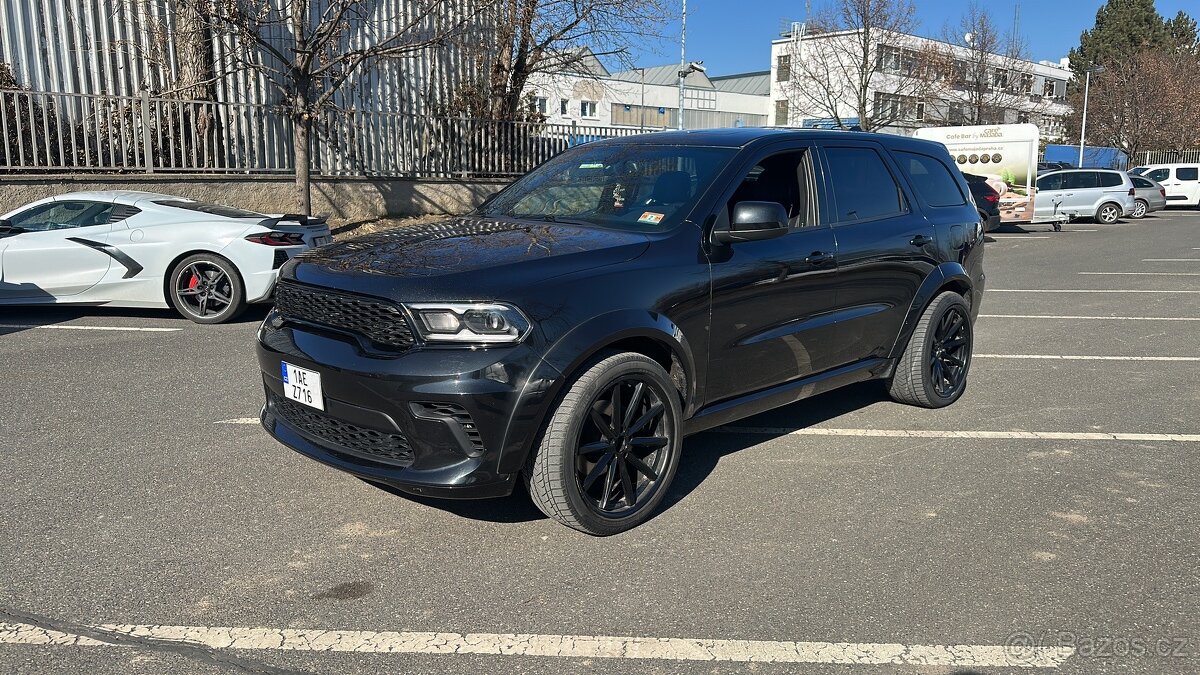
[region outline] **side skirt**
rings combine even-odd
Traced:
[[[706,407],[684,422],[684,435],[693,434],[776,408],[853,383],[888,377],[896,365],[894,359],[875,358],[854,363]]]

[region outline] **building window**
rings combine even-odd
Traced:
[[[1047,97],[1054,97],[1056,94],[1056,80],[1047,78],[1044,82],[1043,87],[1043,95]]]
[[[789,123],[789,101],[785,99],[776,101],[775,106],[775,119],[774,124],[777,126],[787,126]]]
[[[887,45],[881,45],[878,50],[876,58],[876,70],[885,72],[896,73],[901,71],[903,49]]]
[[[1030,113],[1023,111],[1019,111],[1017,114],[1017,123],[1021,124],[1030,123]]]
[[[885,123],[911,121],[923,121],[925,116],[925,102],[912,97],[880,92],[876,92],[874,96],[874,115]]]
[[[530,112],[546,115],[548,111],[548,100],[546,97],[538,96],[530,101]]]
[[[1034,90],[1034,78],[1032,74],[1028,73],[1022,73],[1020,77],[1020,91],[1024,94],[1032,94]]]
[[[925,101],[918,101],[915,106],[915,110],[914,121],[924,121],[925,117]]]
[[[684,88],[685,107],[703,110],[717,110],[716,94],[715,90],[689,88]]]
[[[999,90],[1007,89],[1009,85],[1009,72],[1005,69],[997,68],[994,73],[993,80],[993,88]]]
[[[597,117],[597,102],[593,101],[583,100],[580,106],[580,115],[584,118],[593,118]]]
[[[791,78],[790,55],[782,54],[777,57],[777,63],[776,82],[788,82]]]
[[[563,116],[567,116],[569,113],[569,100],[564,98],[565,99],[560,99],[560,114]]]

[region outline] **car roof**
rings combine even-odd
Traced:
[[[159,193],[143,191],[123,190],[102,190],[98,191],[82,191],[56,195],[54,199],[75,199],[97,201],[110,201],[115,203],[132,205],[149,200],[182,200],[191,201],[181,197]]]
[[[824,141],[851,140],[869,141],[900,149],[908,149],[927,152],[932,151],[946,151],[943,144],[932,141],[889,134],[833,130],[781,128],[719,128],[711,129],[656,132],[598,140],[588,145],[629,145],[634,144],[657,145],[676,145],[742,148],[788,139]]]

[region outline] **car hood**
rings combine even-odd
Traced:
[[[436,223],[404,227],[363,236],[305,252],[292,260],[281,273],[284,277],[306,283],[392,298],[400,301],[484,299],[498,298],[507,289],[532,285],[562,275],[629,261],[641,255],[650,244],[646,234],[559,223],[460,217]]]

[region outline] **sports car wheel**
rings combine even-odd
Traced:
[[[171,303],[184,317],[201,324],[215,324],[231,320],[240,314],[246,307],[245,291],[237,271],[229,261],[212,254],[197,254],[181,260],[172,271],[169,282],[168,292]]]

